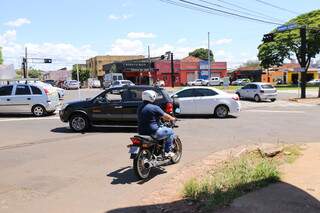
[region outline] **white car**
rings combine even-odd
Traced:
[[[76,89],[80,88],[80,82],[76,80],[68,80],[66,81],[65,81],[63,86],[65,90],[66,89],[68,90],[71,89]]]
[[[91,88],[100,88],[101,86],[101,82],[97,79],[89,78],[88,81],[88,87]]]
[[[308,81],[307,84],[312,85],[320,85],[320,79],[315,79]]]
[[[114,81],[111,85],[110,88],[122,87],[126,85],[131,86],[135,85],[134,83],[129,80],[118,80]]]
[[[53,114],[56,110],[59,105],[60,105],[58,96],[57,92],[53,89],[49,87],[43,87],[38,84],[34,83],[28,84],[15,83],[13,84],[0,87],[0,113],[31,113],[35,116],[39,117],[48,114]]]
[[[240,111],[241,107],[239,100],[239,97],[235,94],[229,94],[222,91],[218,89],[213,88],[201,87],[185,88],[173,94],[172,97],[179,106],[179,114],[186,115],[204,115],[204,114],[208,115],[213,114],[219,118],[223,118],[227,117],[229,113],[236,113]]]
[[[213,77],[208,81],[208,85],[211,86],[219,86],[223,85],[223,80],[219,77]]]
[[[190,86],[204,86],[208,84],[208,81],[203,79],[195,79],[197,80],[187,82],[187,85]]]
[[[262,100],[271,100],[273,103],[277,98],[277,92],[276,88],[272,85],[268,83],[254,82],[252,83],[250,83],[237,90],[236,93],[241,99],[252,99],[258,102]]]

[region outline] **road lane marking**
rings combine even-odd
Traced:
[[[302,114],[306,112],[302,111],[287,111],[271,110],[265,110],[251,109],[247,109],[249,110],[245,110],[243,111],[256,112],[271,113],[289,113]]]
[[[4,119],[0,119],[0,122],[4,122],[17,121],[26,121],[41,120],[55,120],[60,119],[60,118],[56,116],[54,117],[46,117],[48,118],[44,117],[30,118],[16,118]]]

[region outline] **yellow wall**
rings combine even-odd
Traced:
[[[287,83],[290,84],[292,83],[292,74],[298,74],[298,79],[302,78],[301,77],[301,73],[299,72],[294,72],[288,71],[287,76]],[[320,78],[319,77],[318,72],[314,71],[310,72],[307,73],[309,74],[313,74],[313,78],[316,79]]]

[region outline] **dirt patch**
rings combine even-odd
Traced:
[[[316,98],[315,97],[311,98],[307,98],[303,99],[299,98],[295,98],[289,99],[289,101],[299,103],[305,104],[320,105],[320,98]]]

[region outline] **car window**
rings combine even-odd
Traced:
[[[180,98],[193,97],[194,96],[193,89],[188,89],[184,90],[180,92],[179,92],[175,95],[179,96],[177,97]]]
[[[30,86],[32,91],[32,94],[41,95],[42,93],[40,89],[34,86]]]
[[[241,88],[244,89],[249,89],[250,88],[250,84],[247,85]]]
[[[0,96],[10,96],[12,93],[13,86],[2,86],[4,87],[0,87]]]
[[[117,76],[113,76],[113,81],[119,80],[117,78]]]
[[[212,90],[208,89],[196,89],[194,90],[195,94],[195,97],[208,96],[214,96],[218,94],[218,93]]]
[[[129,89],[127,94],[125,98],[126,101],[142,101],[142,92],[146,90],[144,89]],[[163,98],[163,97],[162,93],[161,93],[157,91],[155,91],[157,94],[156,100],[164,99]]]
[[[106,97],[107,101],[113,103],[118,102],[122,102],[124,99],[125,94],[125,90],[121,89],[115,89],[113,90],[112,90],[107,93],[106,92]]]
[[[258,88],[256,84],[250,84],[250,89],[257,89]]]
[[[264,84],[266,85],[262,85],[260,86],[264,89],[274,89],[274,87],[273,86],[269,84]]]
[[[31,94],[30,89],[28,85],[18,85],[17,84],[16,89],[15,95],[29,95]]]

